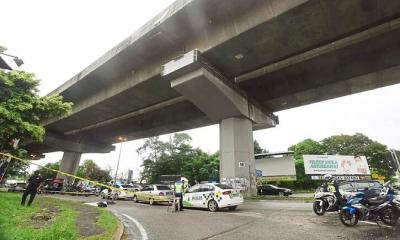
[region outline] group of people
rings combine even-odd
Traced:
[[[22,196],[21,205],[25,206],[28,195],[30,195],[27,205],[27,206],[31,206],[32,203],[39,189],[43,186],[44,180],[41,175],[39,171],[34,171],[34,172],[30,177],[27,182],[27,186]],[[176,198],[179,198],[179,210],[183,212],[183,196],[188,187],[188,184],[184,181],[186,180],[179,180],[175,182],[174,187],[174,193]],[[176,210],[178,210],[178,206],[176,206]]]

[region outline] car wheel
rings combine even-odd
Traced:
[[[232,207],[228,207],[228,208],[230,211],[234,211],[237,207],[238,206],[230,206]]]
[[[216,201],[212,200],[211,199],[208,203],[208,207],[209,211],[214,212],[218,211],[218,205]]]
[[[279,192],[279,196],[281,197],[285,196],[284,192]]]
[[[132,200],[136,203],[138,202],[138,199],[136,195],[134,195]]]
[[[118,193],[115,193],[113,197],[113,200],[118,200],[119,196]]]
[[[151,205],[155,205],[153,204],[155,203],[153,198],[150,198],[149,200],[149,204]]]

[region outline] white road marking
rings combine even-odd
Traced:
[[[379,225],[377,223],[365,221],[360,221],[358,222],[366,223],[372,225]]]
[[[130,220],[135,223],[135,224],[139,230],[141,234],[142,238],[142,240],[148,240],[148,236],[146,231],[142,225],[138,221],[131,217],[125,214],[121,214]]]
[[[85,204],[93,206],[97,206],[97,202],[90,202],[86,203],[83,204]]]

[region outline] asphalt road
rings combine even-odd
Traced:
[[[400,222],[396,228],[361,222],[354,228],[344,227],[339,220],[337,214],[327,214],[318,218],[312,211],[312,204],[293,201],[277,200],[262,200],[260,201],[248,201],[236,210],[212,213],[205,210],[185,209],[185,211],[176,213],[167,211],[167,206],[163,205],[149,206],[151,205],[129,201],[118,201],[113,205],[109,205],[108,209],[114,212],[122,221],[126,227],[126,239],[183,239],[187,240],[196,239],[224,239],[228,240],[273,239],[377,239],[399,239],[400,233]],[[100,198],[86,197],[56,196],[60,198],[95,203]]]

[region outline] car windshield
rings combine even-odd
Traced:
[[[216,184],[214,185],[222,189],[232,189],[232,186],[231,186],[224,184]]]
[[[121,185],[122,188],[132,188],[132,186],[130,185]]]
[[[169,186],[161,185],[157,185],[157,189],[160,190],[171,190]]]

